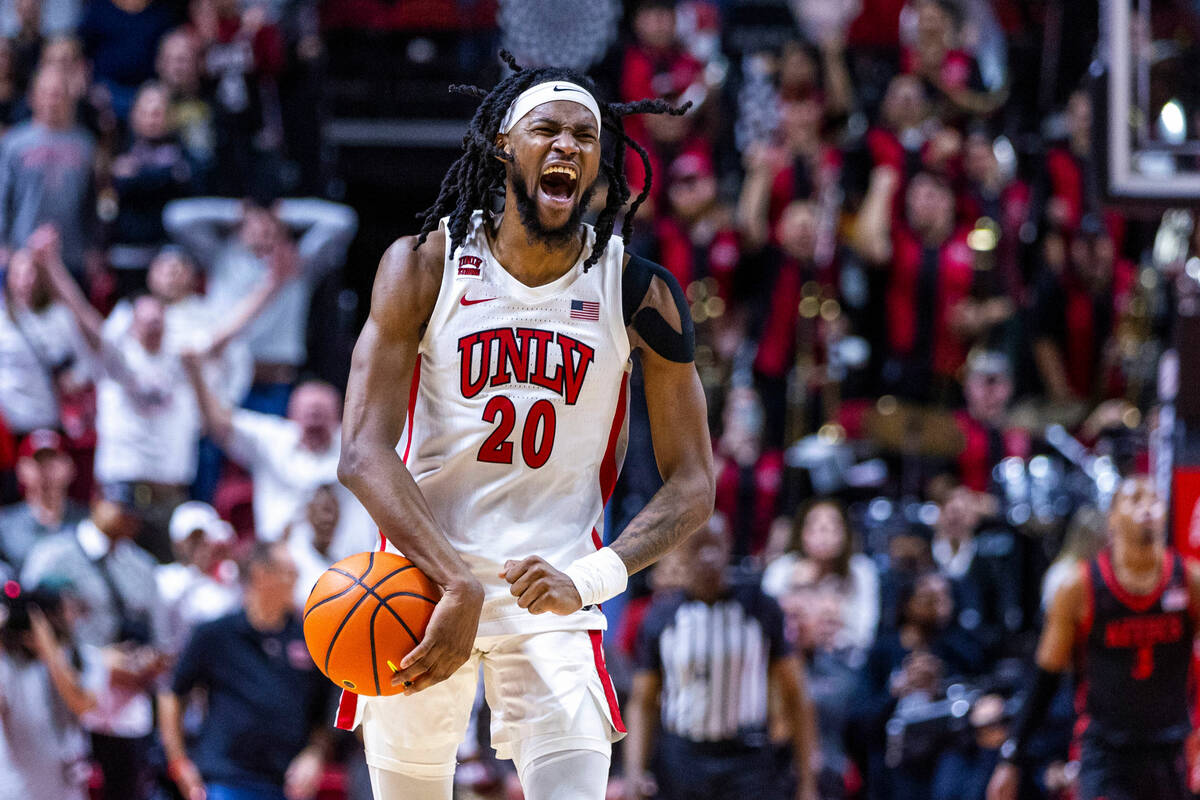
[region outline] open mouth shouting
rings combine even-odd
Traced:
[[[567,207],[574,203],[579,175],[578,170],[573,164],[558,162],[545,165],[539,180],[539,192],[552,206]]]

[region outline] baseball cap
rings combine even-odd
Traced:
[[[197,530],[201,530],[209,540],[215,543],[223,543],[233,540],[233,527],[227,522],[221,519],[215,509],[209,504],[198,501],[188,501],[178,506],[173,513],[169,525],[169,532],[172,542],[180,542]]]
[[[1011,367],[1008,357],[1002,352],[992,350],[976,349],[969,354],[967,361],[967,375],[1002,376],[1007,377],[1011,375]]]
[[[21,443],[18,450],[18,458],[24,458],[33,457],[39,453],[48,451],[60,454],[65,452],[63,437],[55,431],[48,429],[37,429],[28,434]]]
[[[710,177],[715,173],[711,159],[701,152],[688,152],[677,157],[671,164],[669,168],[669,177],[673,180],[678,180],[695,177]]]

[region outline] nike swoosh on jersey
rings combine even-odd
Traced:
[[[464,296],[460,300],[460,304],[463,306],[468,306],[480,303],[488,302],[497,299],[496,297],[475,299],[471,300]]]

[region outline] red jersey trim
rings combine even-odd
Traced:
[[[626,412],[627,396],[628,371],[622,377],[618,403],[609,435],[606,450],[601,465],[599,477],[603,504],[607,504],[614,490],[619,472],[616,462],[616,448],[623,426]]]
[[[1133,612],[1140,613],[1147,611],[1158,600],[1169,584],[1172,575],[1175,555],[1169,550],[1164,553],[1162,572],[1159,583],[1153,591],[1147,594],[1139,595],[1131,593],[1121,586],[1115,575],[1111,560],[1110,551],[1106,549],[1098,556],[1098,563],[1101,575],[1107,587],[1120,602]]]
[[[407,437],[402,460],[407,464],[413,436],[414,411],[420,383],[421,367],[421,355],[418,354],[415,364],[410,389],[407,409],[406,430]]]

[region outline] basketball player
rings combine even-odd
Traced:
[[[704,396],[693,361],[693,327],[682,291],[664,268],[623,252],[623,237],[650,184],[631,203],[622,236],[612,235],[616,217],[631,194],[624,180],[624,145],[646,155],[623,134],[624,113],[675,112],[659,101],[601,105],[587,77],[558,67],[522,70],[503,52],[514,73],[490,91],[453,86],[483,99],[464,140],[465,152],[448,173],[419,236],[399,239],[381,258],[369,317],[354,352],[347,394],[339,475],[378,522],[386,545],[411,558],[443,591],[424,639],[399,665],[393,681],[404,693],[384,698],[344,697],[339,724],[361,726],[376,800],[450,800],[457,747],[465,733],[480,664],[493,717],[492,742],[500,757],[514,760],[528,800],[601,800],[605,793],[612,744],[624,731],[600,647],[605,621],[598,604],[624,591],[628,575],[648,566],[703,523],[712,510],[714,485]],[[604,505],[613,488],[624,448],[627,377],[632,353],[641,359],[655,455],[664,486],[609,547],[600,547]],[[580,221],[601,171],[607,180],[607,198],[594,228]],[[602,159],[601,130],[615,134],[611,160]],[[504,212],[492,213],[494,199],[503,193]]]
[[[1190,730],[1188,680],[1200,603],[1200,574],[1165,544],[1165,504],[1147,477],[1132,477],[1121,483],[1108,517],[1111,546],[1087,564],[1054,595],[1036,655],[1037,669],[1033,684],[1008,740],[1001,749],[1001,760],[988,787],[988,800],[1015,800],[1028,738],[1044,717],[1062,674],[1074,663],[1078,666],[1081,742],[1079,800],[1184,800],[1189,797],[1182,744]]]

